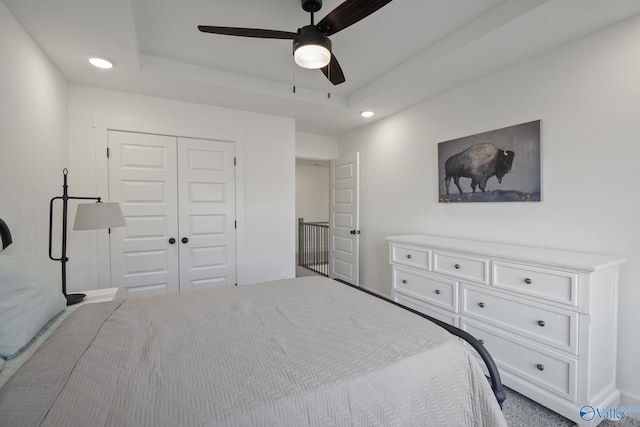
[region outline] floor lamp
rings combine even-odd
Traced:
[[[67,305],[72,305],[81,301],[87,295],[78,293],[74,294],[67,294],[66,283],[67,244],[68,200],[92,200],[97,203],[84,203],[78,205],[74,225],[74,230],[92,230],[112,228],[125,226],[126,224],[118,203],[102,203],[100,197],[76,197],[68,195],[68,190],[67,179],[68,171],[65,167],[63,170],[63,195],[52,198],[50,202],[49,229],[49,256],[52,260],[61,262],[62,280],[62,291],[67,300]],[[53,257],[52,249],[53,209],[55,200],[62,200],[62,236],[61,234],[62,245],[60,258]]]

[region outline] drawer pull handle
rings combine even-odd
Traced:
[[[410,258],[411,260],[412,256],[411,254],[407,254],[406,256],[409,260]]]
[[[439,295],[441,292],[438,288],[436,291],[435,289],[435,293]]]
[[[480,302],[478,305],[479,305],[479,307],[483,308],[485,307],[485,303],[484,302]]]
[[[540,327],[544,327],[545,326],[545,322],[542,320],[540,320],[537,322]]]
[[[478,340],[480,344],[484,345],[484,342],[486,342],[482,339],[480,339]]]
[[[406,278],[405,280],[404,278],[402,281],[403,284],[406,284],[407,282]]]
[[[543,371],[544,369],[544,365],[542,364],[537,364],[536,367],[539,371]]]
[[[532,282],[532,279],[528,278],[525,278],[524,281],[527,284],[532,284],[533,280]]]
[[[454,267],[456,269],[460,269],[461,267],[461,265],[459,264],[455,264]]]

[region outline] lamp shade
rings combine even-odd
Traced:
[[[127,226],[121,210],[119,203],[99,203],[88,203],[78,204],[73,230],[91,230],[111,228],[122,227]]]

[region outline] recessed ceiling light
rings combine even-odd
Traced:
[[[96,67],[104,69],[109,69],[113,67],[113,62],[110,61],[105,59],[96,57],[89,58],[89,62]]]
[[[359,114],[363,117],[366,118],[372,117],[374,114],[374,112],[372,111],[368,111],[363,111]]]

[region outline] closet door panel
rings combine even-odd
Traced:
[[[121,204],[127,227],[111,229],[111,254],[112,286],[126,288],[129,297],[151,295],[174,292],[178,292],[178,245],[169,243],[170,238],[178,239],[177,216],[177,167],[176,138],[165,136],[115,131],[108,131],[108,140],[110,153],[109,164],[109,186],[110,200]]]
[[[178,193],[180,242],[180,291],[231,286],[235,285],[236,277],[235,202],[235,181],[234,146],[231,142],[178,138]]]

